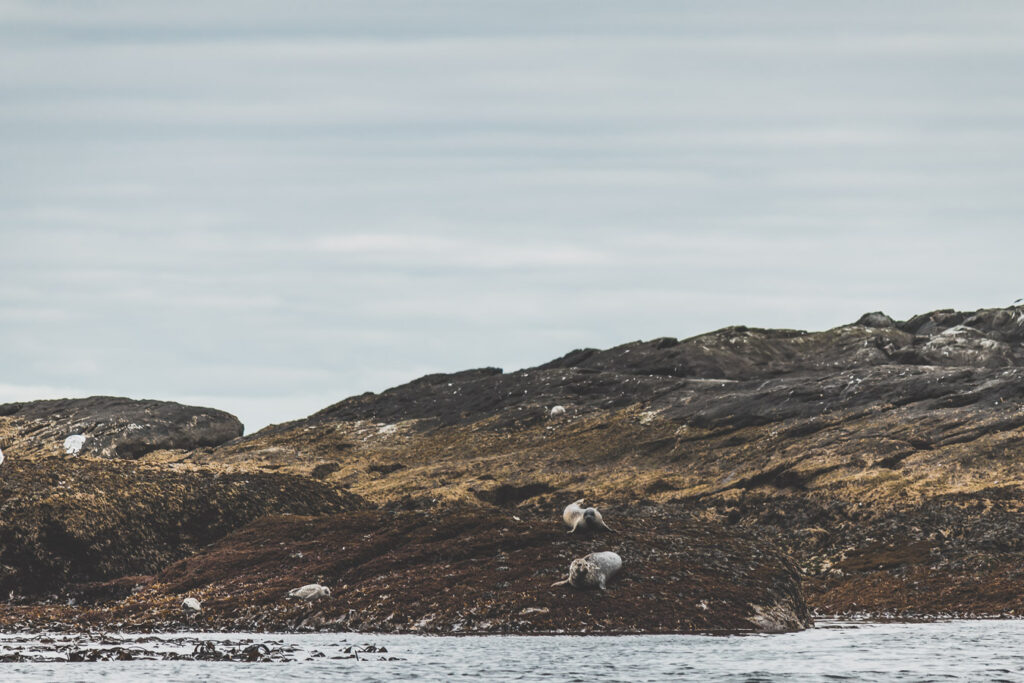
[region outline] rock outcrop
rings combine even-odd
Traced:
[[[168,449],[191,449],[219,446],[243,434],[243,425],[236,417],[220,410],[187,406],[171,402],[98,396],[84,399],[66,399],[0,404],[0,447],[24,455],[62,455],[64,438],[72,434],[82,434],[87,438],[81,454],[109,458],[135,459],[155,450]]]

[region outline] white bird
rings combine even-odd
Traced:
[[[181,606],[183,611],[189,614],[197,614],[201,612],[202,608],[200,601],[193,597],[188,597],[183,600]]]
[[[0,451],[0,464],[2,464],[3,463],[5,458],[3,452],[1,448]]]
[[[64,440],[63,446],[67,455],[78,455],[81,451],[86,441],[86,436],[81,434],[72,434]]]
[[[555,405],[550,409],[549,413],[549,417],[558,417],[564,415],[566,411],[565,407],[561,405]]]
[[[288,592],[288,597],[302,599],[309,601],[317,600],[324,597],[328,597],[332,594],[329,588],[318,584],[308,584],[299,588],[293,589]]]

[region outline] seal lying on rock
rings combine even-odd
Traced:
[[[563,520],[570,528],[569,533],[573,533],[578,530],[589,531],[595,531],[601,529],[614,533],[603,521],[601,514],[596,508],[592,507],[583,508],[584,499],[579,499],[566,507],[563,512]]]
[[[584,558],[574,560],[570,565],[568,578],[551,585],[556,586],[569,584],[577,588],[583,588],[596,587],[602,590],[606,590],[606,583],[622,568],[622,559],[617,553],[609,551],[589,553]]]
[[[329,597],[331,593],[330,589],[319,584],[309,584],[299,588],[293,589],[288,592],[288,597],[302,599],[309,601],[317,600],[324,597]]]

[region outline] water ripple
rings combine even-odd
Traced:
[[[1024,620],[995,620],[910,624],[875,624],[860,622],[822,622],[819,627],[802,633],[767,636],[516,636],[456,637],[344,634],[167,634],[159,636],[110,635],[92,636],[0,634],[0,654],[63,658],[74,649],[117,645],[160,653],[188,654],[199,642],[215,640],[221,648],[248,642],[271,643],[292,653],[294,661],[283,663],[259,663],[143,660],[84,663],[46,662],[9,662],[0,664],[1,680],[46,681],[71,678],[75,680],[136,681],[145,678],[172,681],[215,680],[248,683],[278,683],[285,680],[431,681],[443,678],[522,681],[626,681],[697,680],[713,682],[991,680],[1024,681],[1024,655],[1017,645],[1024,640]],[[383,647],[400,661],[385,661],[372,655],[356,659],[336,659],[355,645],[370,642]]]

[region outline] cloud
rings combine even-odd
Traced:
[[[63,398],[78,398],[90,395],[79,388],[44,385],[27,385],[0,383],[0,403],[4,403]]]
[[[572,246],[553,240],[548,244],[509,244],[494,240],[444,237],[433,235],[367,233],[363,234],[335,235],[317,238],[300,248],[313,252],[337,254],[342,256],[374,259],[394,265],[396,261],[404,265],[426,265],[478,269],[509,268],[530,268],[595,266],[612,262],[611,255],[592,248]]]
[[[956,3],[778,3],[601,3],[493,2],[304,3],[300,9],[279,3],[13,2],[0,9],[0,318],[6,323],[0,373],[20,398],[32,391],[188,398],[244,413],[250,425],[313,410],[357,391],[382,389],[425,372],[494,364],[511,368],[545,361],[577,346],[605,346],[640,337],[687,336],[732,323],[821,329],[882,307],[898,317],[938,307],[996,305],[1018,298],[1016,257],[1024,243],[1020,230],[1024,99],[1015,88],[1024,58],[1022,9],[1001,3],[979,12]]]

